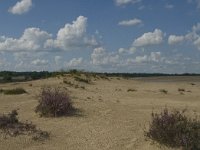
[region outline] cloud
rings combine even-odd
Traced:
[[[173,45],[181,42],[184,41],[185,37],[183,36],[170,35],[168,39],[168,44]]]
[[[66,62],[66,66],[70,68],[73,67],[77,67],[83,64],[83,58],[79,57],[81,58],[75,58],[71,59],[67,64]]]
[[[143,63],[148,61],[148,56],[146,55],[142,56],[138,56],[136,57],[134,62],[139,63]]]
[[[149,60],[154,62],[158,62],[163,59],[161,57],[161,52],[151,52],[149,59]]]
[[[148,57],[148,55],[141,56],[137,56],[134,61],[135,63],[139,63],[152,62],[160,62],[162,60],[161,53],[162,52],[151,52],[151,53]]]
[[[102,47],[98,47],[100,48],[95,48],[92,53],[91,56],[91,63],[94,65],[110,65],[117,64],[119,61],[119,55],[117,55],[110,53],[106,52],[106,50]]]
[[[198,39],[193,42],[193,43],[198,49],[199,51],[200,49],[200,36]]]
[[[53,36],[45,31],[42,31],[38,28],[26,28],[22,36],[18,39],[12,38],[8,38],[4,36],[1,36],[0,39],[0,51],[33,51],[42,50],[44,47],[44,43]]]
[[[131,4],[133,4],[143,1],[141,0],[115,0],[115,3],[119,6],[129,4],[133,3]]]
[[[200,49],[200,23],[198,23],[192,27],[191,31],[186,34],[181,36],[177,36],[173,35],[169,36],[168,43],[170,44],[174,44],[179,43],[183,41],[187,41],[186,42],[191,44],[197,48],[199,51]]]
[[[33,60],[31,63],[32,65],[39,66],[43,66],[48,64],[48,61],[46,60],[41,59],[43,60],[40,59],[35,59],[37,60]]]
[[[94,47],[99,44],[98,43],[94,37],[88,37],[86,33],[87,19],[86,17],[80,16],[71,24],[66,24],[64,28],[59,29],[56,39],[53,39],[51,34],[38,28],[26,28],[23,34],[20,38],[11,38],[3,36],[0,36],[0,51],[11,51],[15,52],[20,51],[43,51],[62,50],[66,50],[82,49]]]
[[[21,1],[16,3],[13,7],[9,8],[9,10],[8,10],[10,13],[19,15],[23,14],[27,12],[31,9],[32,5],[32,0],[21,0]]]
[[[163,39],[163,32],[159,29],[155,29],[154,32],[151,32],[145,33],[140,37],[134,40],[133,45],[133,46],[140,47],[150,45],[157,45],[161,43],[162,43]]]
[[[142,23],[143,22],[139,19],[135,18],[136,19],[126,20],[122,21],[118,23],[118,25],[125,26],[134,26]]]
[[[72,24],[67,24],[57,32],[57,37],[55,40],[51,39],[47,41],[45,47],[48,48],[58,48],[62,50],[67,50],[83,48],[92,47],[97,46],[98,44],[95,38],[93,37],[90,38],[86,36],[87,18],[83,16],[79,16]]]

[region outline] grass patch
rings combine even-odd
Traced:
[[[186,110],[180,111],[177,110],[173,111],[169,111],[166,107],[162,112],[158,113],[152,113],[152,119],[150,124],[149,129],[145,134],[146,136],[154,141],[158,142],[158,143],[169,147],[176,148],[181,148],[184,150],[200,150],[200,122],[197,118],[197,117],[193,118],[189,118],[184,114]]]
[[[28,93],[22,88],[17,88],[13,89],[0,89],[0,93],[2,93],[6,95],[18,95]]]
[[[88,79],[86,79],[76,76],[74,77],[75,81],[82,82],[89,84],[90,82],[90,80]]]
[[[12,111],[12,112],[6,115],[0,115],[0,130],[7,136],[15,137],[19,135],[31,135],[33,140],[44,140],[48,138],[49,138],[49,133],[45,131],[39,130],[36,127],[36,126],[31,123],[26,122],[24,123],[19,121],[17,117],[18,116],[18,112],[15,110]]]

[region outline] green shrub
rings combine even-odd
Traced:
[[[169,147],[173,147],[181,148],[185,150],[200,150],[200,122],[197,118],[189,118],[184,115],[184,111],[175,111],[171,112],[166,108],[160,113],[152,113],[152,120],[150,124],[149,130],[145,133],[146,136],[159,143],[165,145]]]

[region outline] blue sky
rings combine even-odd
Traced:
[[[46,70],[53,71],[63,69],[83,69],[88,71],[109,72],[140,72],[185,73],[200,73],[200,0],[58,0],[0,0],[0,70],[31,71],[37,71]]]

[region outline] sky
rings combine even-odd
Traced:
[[[58,0],[0,0],[0,71],[6,70],[13,71],[54,71],[76,69],[99,72],[118,72],[141,73],[200,73],[200,0]]]

